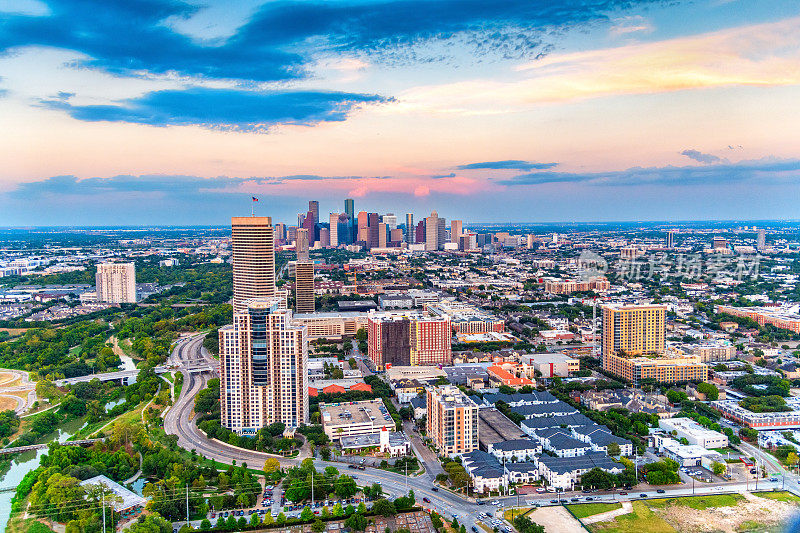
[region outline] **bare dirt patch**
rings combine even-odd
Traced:
[[[544,526],[547,533],[574,533],[583,530],[581,525],[563,506],[552,506],[548,507],[543,507],[539,508],[527,515],[531,520],[540,525]]]
[[[737,533],[744,524],[758,523],[766,526],[784,523],[798,510],[797,504],[760,498],[748,493],[744,493],[746,500],[729,507],[710,507],[706,509],[695,509],[690,507],[677,505],[666,507],[655,511],[681,532],[714,532]]]

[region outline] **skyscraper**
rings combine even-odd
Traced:
[[[424,244],[426,237],[426,218],[421,219],[416,226],[415,235],[415,243],[420,244]]]
[[[282,308],[282,298],[276,297],[249,299],[242,311],[234,312],[233,323],[219,329],[221,422],[223,426],[239,434],[254,435],[260,428],[279,421],[292,429],[309,421],[307,362],[307,340],[305,327],[292,325],[292,312]]]
[[[444,249],[444,245],[447,241],[446,226],[446,219],[439,216],[437,227],[437,249],[442,250]]]
[[[428,387],[426,390],[427,398],[427,433],[441,454],[449,456],[471,452],[478,449],[479,439],[478,407],[473,400],[454,385]]]
[[[96,284],[96,296],[98,302],[117,303],[135,303],[137,300],[136,296],[135,267],[135,263],[102,263],[97,265],[97,269],[95,278]]]
[[[313,201],[309,201],[309,206],[308,211],[312,213],[314,217],[315,222],[320,222],[319,213],[319,201],[315,201],[311,200]]]
[[[415,242],[414,237],[415,237],[415,233],[414,218],[413,213],[406,213],[406,241],[408,244],[412,244]]]
[[[234,313],[246,311],[246,301],[255,298],[271,297],[275,295],[275,274],[274,237],[271,217],[232,217],[232,246],[233,286],[234,296],[233,301]]]
[[[378,241],[377,248],[387,248],[387,234],[388,228],[386,223],[382,222],[378,224]]]
[[[306,216],[302,227],[308,230],[308,239],[309,245],[313,246],[316,241],[316,224],[318,221],[314,216],[313,212],[309,211]]]
[[[339,245],[338,237],[338,224],[340,213],[329,213],[329,231],[330,247],[335,248]]]
[[[463,225],[461,220],[451,220],[451,228],[450,241],[455,243],[459,243],[459,238],[463,232]]]
[[[306,229],[299,229],[297,233],[296,248],[297,260],[295,266],[295,304],[297,313],[313,313],[315,309],[314,296],[314,269],[309,257],[309,248],[308,233]]]
[[[439,249],[439,218],[437,212],[433,211],[430,216],[426,217],[425,222],[425,251],[435,251]]]
[[[668,249],[670,249],[674,248],[674,231],[669,231],[667,232],[666,241],[666,245]]]
[[[355,218],[354,204],[354,200],[350,198],[346,198],[348,199],[345,199],[344,208],[344,212],[349,216],[350,220],[354,220]]]
[[[368,232],[367,247],[371,249],[372,248],[377,248],[379,245],[379,230],[380,218],[378,213],[369,213],[368,218]]]
[[[350,244],[358,240],[356,235],[357,229],[356,220],[354,208],[354,201],[351,197],[345,200],[345,206],[344,212],[348,215],[349,219],[348,221],[350,234],[348,238],[344,243]],[[341,239],[341,235],[339,238]]]
[[[765,230],[764,228],[760,228],[758,229],[757,238],[757,248],[759,251],[764,249],[766,241],[765,236]]]
[[[390,230],[397,228],[397,216],[392,213],[387,213],[381,217],[381,221],[386,224],[387,228]]]
[[[369,237],[369,229],[368,231],[369,223],[369,213],[362,211],[358,213],[357,224],[357,235],[356,240],[361,242],[368,243]]]

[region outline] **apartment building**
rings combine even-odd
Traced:
[[[370,314],[367,321],[369,356],[377,369],[384,370],[387,366],[442,365],[450,365],[452,361],[450,320],[446,317],[427,317],[415,312],[387,312]]]
[[[98,302],[113,303],[135,303],[137,300],[136,294],[135,263],[102,263],[97,265],[97,270],[95,278],[96,284],[96,298]]]
[[[275,277],[274,234],[271,217],[232,217],[232,237],[231,241],[232,255],[234,296],[233,301],[234,312],[241,312],[246,310],[247,306],[246,302],[255,298],[266,298],[275,296]]]
[[[478,407],[470,398],[453,385],[428,387],[427,392],[427,433],[441,454],[449,456],[468,453],[478,449],[479,440]]]
[[[248,300],[245,311],[234,312],[232,324],[219,329],[220,361],[219,365],[221,420],[223,426],[239,434],[254,434],[262,427],[277,422],[282,422],[289,428],[295,428],[309,421],[307,365],[308,361],[306,328],[292,324],[292,313],[284,307],[282,297],[274,297]]]

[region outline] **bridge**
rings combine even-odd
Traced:
[[[102,381],[120,381],[121,383],[126,385],[134,382],[139,373],[138,369],[130,370],[88,375],[57,380],[53,383],[58,387],[83,382],[89,382],[95,379]],[[129,379],[134,377],[134,380]]]
[[[0,448],[0,455],[18,453],[34,450],[46,448],[48,447],[50,443],[43,443],[41,444],[37,444],[22,446],[7,448]],[[78,446],[87,445],[104,440],[99,438],[89,439],[71,441],[66,441],[59,444],[62,446]]]

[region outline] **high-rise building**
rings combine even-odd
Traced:
[[[368,244],[369,238],[369,213],[362,211],[358,213],[357,224],[357,240]]]
[[[477,235],[473,233],[466,233],[459,236],[459,251],[469,251],[477,249]]]
[[[308,211],[313,214],[315,222],[320,222],[319,213],[319,202],[317,201],[312,201],[314,200],[310,201],[309,200],[309,204]]]
[[[352,231],[352,221],[349,215],[345,213],[341,213],[338,218],[337,231],[337,245],[345,245],[352,244],[354,241]]]
[[[431,438],[441,454],[451,456],[472,452],[478,449],[479,439],[478,407],[473,400],[454,385],[427,387],[427,436]]]
[[[757,249],[762,251],[765,247],[766,241],[765,234],[765,230],[764,228],[760,228],[758,229],[757,238]]]
[[[313,246],[316,241],[317,222],[318,222],[315,218],[313,213],[310,210],[306,215],[305,220],[302,227],[308,230],[308,237],[309,245]]]
[[[403,233],[401,228],[396,228],[390,231],[390,242],[395,246],[396,246],[403,242]]]
[[[251,299],[271,297],[275,295],[275,272],[274,237],[271,217],[232,217],[232,244],[233,288],[234,296],[233,301],[234,313],[246,310],[246,302]]]
[[[356,233],[357,229],[355,213],[354,208],[354,200],[350,198],[345,199],[344,213],[348,215],[349,230],[350,234],[347,240],[342,242],[349,244],[354,242],[358,239]],[[339,240],[343,239],[340,235]]]
[[[305,222],[306,217],[306,213],[298,213],[297,218],[298,221],[297,226],[299,227],[303,227]]]
[[[338,213],[329,213],[329,238],[330,242],[329,243],[330,247],[335,248],[339,245],[338,233],[338,225],[340,214]]]
[[[451,365],[452,361],[451,341],[452,327],[449,317],[428,317],[415,313],[406,313],[391,312],[369,315],[367,325],[369,356],[376,368],[383,370],[386,365],[409,366]]]
[[[414,237],[415,237],[415,233],[414,218],[413,213],[407,213],[405,219],[406,217],[406,241],[408,244],[412,244],[415,242]]]
[[[728,241],[726,238],[719,236],[714,236],[712,239],[712,248],[715,250],[724,250],[728,248]]]
[[[416,227],[415,232],[414,242],[420,244],[424,244],[426,236],[426,226],[425,228],[426,218],[422,218],[424,219],[419,221]]]
[[[437,227],[437,249],[442,250],[444,249],[444,245],[447,241],[446,219],[439,216]]]
[[[377,248],[379,245],[379,230],[380,218],[378,213],[369,213],[368,218],[368,232],[367,247],[371,249],[372,248]]]
[[[295,304],[297,313],[313,313],[315,309],[314,294],[314,272],[313,265],[310,261],[309,250],[308,232],[305,228],[297,230],[296,251],[297,258],[295,266]]]
[[[96,285],[97,302],[118,303],[134,303],[137,301],[136,294],[135,263],[98,263],[95,279]]]
[[[344,212],[348,215],[351,220],[354,220],[355,216],[354,205],[354,200],[350,198],[346,199],[345,198],[344,208]]]
[[[277,223],[274,227],[274,242],[279,245],[285,244],[286,240],[286,225],[282,223]]]
[[[675,232],[673,231],[669,231],[667,232],[666,241],[666,245],[668,249],[670,249],[674,248],[674,236]]]
[[[455,243],[459,243],[459,238],[463,233],[463,225],[461,220],[451,220],[451,228],[450,241]]]
[[[233,323],[219,329],[220,375],[220,394],[221,422],[223,426],[239,434],[253,435],[262,427],[278,422],[285,424],[289,428],[295,428],[309,422],[306,327],[292,324],[292,312],[282,308],[282,297],[248,299],[242,311],[234,312]]]
[[[708,376],[708,366],[702,363],[698,356],[675,353],[667,353],[665,343],[666,321],[666,307],[662,305],[633,305],[609,304],[602,307],[602,341],[603,369],[623,378],[638,386],[642,379],[652,379],[658,382],[668,383],[706,380]]]
[[[425,251],[434,251],[439,249],[439,218],[437,212],[433,211],[430,216],[426,217],[425,222]]]
[[[307,263],[298,262],[295,266],[295,305],[297,313],[313,313],[315,309],[314,282],[314,267],[312,263]]]
[[[387,248],[387,236],[388,228],[386,223],[382,222],[378,224],[378,241],[377,248]]]
[[[385,223],[389,230],[395,229],[397,226],[397,216],[392,213],[387,213],[381,217],[381,222]]]

